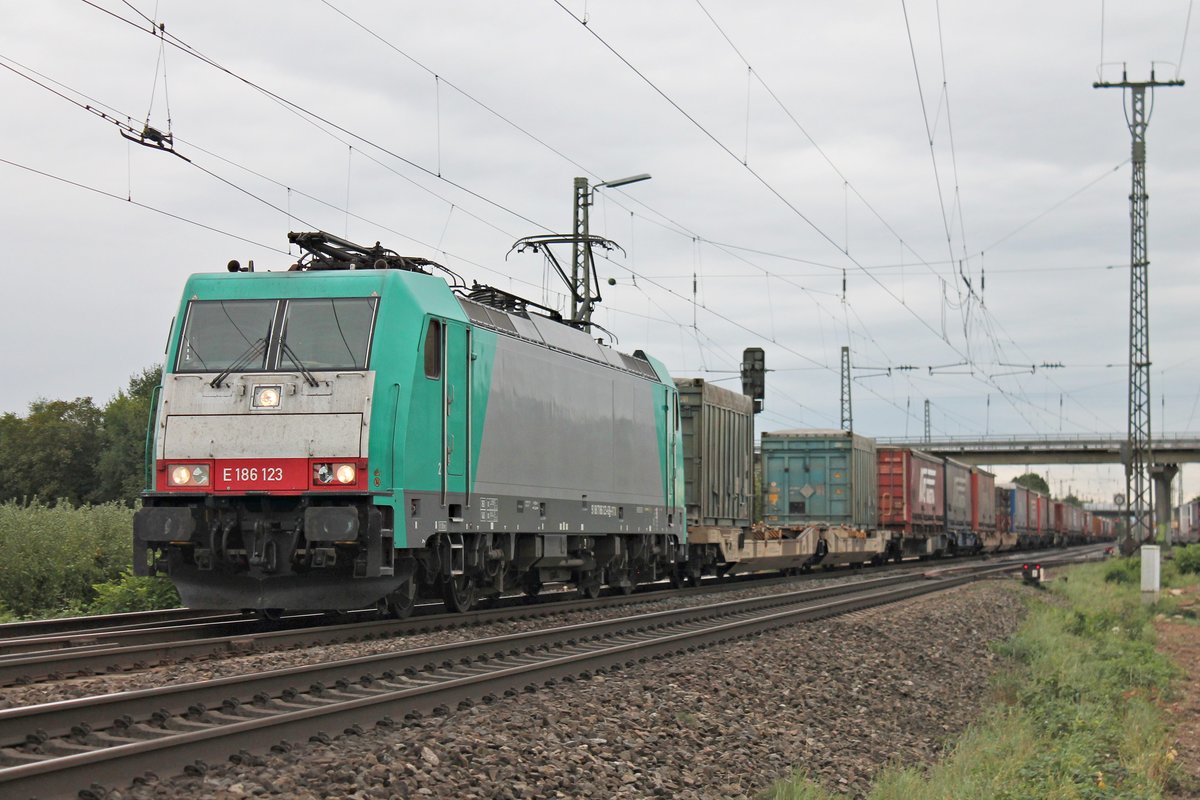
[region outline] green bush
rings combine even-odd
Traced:
[[[144,577],[134,576],[131,571],[125,571],[119,579],[92,586],[97,596],[88,609],[91,614],[107,614],[173,608],[181,605],[180,597],[174,586],[168,579],[161,577]]]
[[[1175,564],[1180,573],[1187,574],[1200,574],[1200,544],[1194,544],[1179,548],[1174,551],[1174,558]]]
[[[0,552],[5,553],[5,567],[0,572],[0,608],[18,617],[55,615],[68,609],[79,610],[87,607],[96,596],[95,585],[118,579],[132,565],[132,529],[133,509],[117,503],[75,508],[64,502],[52,505],[36,500],[27,505],[11,501],[0,504]]]
[[[1104,580],[1109,583],[1126,584],[1140,584],[1141,567],[1140,558],[1118,558],[1107,563],[1104,570]]]

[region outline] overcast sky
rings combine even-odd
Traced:
[[[253,259],[258,270],[288,267],[287,231],[316,228],[438,261],[473,279],[561,306],[564,289],[539,255],[505,254],[520,235],[570,230],[573,177],[597,182],[648,171],[653,180],[596,194],[591,228],[625,248],[599,265],[606,292],[596,319],[619,338],[619,348],[655,353],[677,374],[729,380],[745,346],[764,346],[771,372],[759,430],[838,426],[840,347],[852,350],[855,430],[872,436],[920,434],[928,398],[935,435],[1125,432],[1129,275],[1129,142],[1120,90],[1092,88],[1103,59],[1105,80],[1135,80],[1189,78],[1188,0],[1080,2],[788,2],[569,0],[371,3],[357,0],[246,2],[8,0],[0,41],[0,81],[8,121],[0,130],[5,230],[0,410],[23,413],[33,399],[91,396],[102,404],[136,372],[159,361],[185,276]],[[1195,348],[1199,279],[1200,95],[1189,86],[1157,90],[1148,137],[1153,432],[1197,430],[1200,355]],[[1123,480],[1119,470],[1053,467],[1052,487],[1107,499]],[[86,104],[122,122],[172,132],[179,157],[128,142]],[[166,24],[164,45],[139,13]]]

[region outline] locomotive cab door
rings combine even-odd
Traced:
[[[443,337],[442,356],[443,360],[442,383],[444,478],[444,502],[454,504],[450,495],[463,495],[464,506],[470,506],[471,416],[471,340],[469,327],[456,321],[443,320],[442,331]],[[461,512],[450,517],[461,517]]]
[[[672,387],[662,387],[663,399],[665,439],[664,446],[665,467],[664,474],[666,486],[664,499],[668,515],[673,514],[677,503],[677,460],[680,435],[679,425],[680,421],[678,395]],[[680,521],[669,516],[670,524],[675,524]]]

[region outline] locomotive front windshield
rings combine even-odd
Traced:
[[[239,371],[264,369],[269,338],[277,304],[275,300],[234,300],[230,301],[192,301],[189,306],[176,365],[176,372],[219,372],[238,365]]]
[[[358,370],[367,369],[377,298],[318,298],[283,300],[194,300],[189,303],[175,368],[175,372],[257,372],[275,370]]]
[[[281,369],[298,369],[323,370],[342,369],[357,370],[366,368],[375,307],[375,298],[323,298],[287,301],[279,363]]]

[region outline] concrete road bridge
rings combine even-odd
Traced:
[[[1058,434],[1043,436],[1021,435],[997,435],[981,437],[942,437],[926,440],[922,437],[882,437],[877,439],[878,444],[907,446],[972,465],[997,464],[1122,464],[1127,435],[1106,435],[1088,434],[1070,435]],[[1152,440],[1153,463],[1179,464],[1200,462],[1200,433],[1156,433]]]

